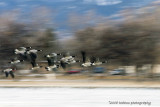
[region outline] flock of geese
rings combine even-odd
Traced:
[[[89,58],[91,59],[86,59],[86,53],[85,51],[81,51],[82,59],[82,61],[78,60],[75,60],[75,56],[72,56],[68,53],[63,54],[59,53],[53,53],[46,55],[45,56],[46,59],[48,63],[48,66],[44,68],[48,71],[53,71],[53,70],[58,68],[61,67],[65,70],[67,66],[68,65],[75,64],[73,63],[81,62],[80,66],[81,65],[83,67],[97,66],[107,62],[108,61],[102,61],[104,62],[99,61],[99,59],[95,57]],[[41,50],[32,49],[32,47],[20,47],[16,49],[15,48],[14,53],[19,57],[17,57],[13,59],[9,62],[12,65],[14,65],[14,67],[5,69],[2,71],[4,72],[6,77],[10,76],[9,75],[13,78],[16,76],[14,76],[14,72],[16,69],[15,65],[24,61],[30,62],[30,63],[32,66],[31,70],[35,70],[43,67],[41,66],[39,66],[36,61],[38,52],[39,52],[43,51]]]

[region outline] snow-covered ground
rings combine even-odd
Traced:
[[[109,107],[107,106],[116,107],[123,106],[130,107],[128,106],[135,107],[149,107],[147,106],[154,107],[159,107],[160,105],[160,89],[146,88],[0,88],[0,107]]]

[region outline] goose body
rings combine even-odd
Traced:
[[[29,57],[31,63],[33,68],[31,69],[37,69],[42,67],[38,66],[38,64],[36,62],[37,56],[37,52],[41,51],[43,50],[30,49],[31,50],[27,50],[27,52],[26,52],[28,57]]]
[[[81,66],[84,67],[88,67],[92,66],[92,64],[90,60],[88,58],[86,62],[86,52],[85,51],[81,51],[82,57],[83,64],[82,62]]]
[[[57,56],[60,54],[52,53],[45,56],[47,59],[49,67],[50,66],[54,65],[57,61]]]

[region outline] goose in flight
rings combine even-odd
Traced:
[[[13,72],[14,70],[10,68],[6,68],[8,69],[4,69],[3,71],[5,74],[6,78],[10,75],[13,79],[15,77]]]
[[[28,50],[32,47],[20,47],[14,50],[15,55],[16,54],[19,55],[19,59],[24,60],[28,59],[27,58],[27,50]]]
[[[86,62],[86,52],[85,51],[81,51],[82,57],[83,62],[82,60],[83,63],[80,65],[83,67],[87,67],[92,66],[92,64],[90,60],[88,58]]]
[[[59,65],[56,65],[57,61],[57,56],[62,54],[52,53],[45,56],[47,59],[48,65],[49,66],[44,68],[48,71],[51,71],[57,68],[59,68]]]
[[[64,54],[62,58],[60,59],[60,63],[63,69],[65,69],[67,64],[73,64],[77,62],[80,62],[75,60],[75,56],[71,56],[69,53],[65,53],[67,54]]]
[[[39,66],[36,62],[37,56],[37,52],[41,51],[43,50],[29,49],[31,50],[27,50],[27,55],[28,55],[33,68],[32,69],[32,70],[37,69],[42,67],[43,66]]]

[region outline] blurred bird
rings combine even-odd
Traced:
[[[55,64],[59,61],[57,61],[57,56],[62,54],[52,53],[45,56],[47,59],[48,65],[49,66],[44,68],[48,71],[50,71],[59,67],[60,66]]]
[[[29,49],[31,50],[27,50],[27,55],[29,55],[29,58],[33,68],[31,69],[37,69],[42,67],[40,66],[36,63],[37,56],[37,52],[41,51],[43,50]]]
[[[47,58],[48,66],[52,66],[53,65],[57,62],[59,62],[57,60],[57,56],[62,54],[52,53],[45,56]]]
[[[14,53],[18,55],[19,55],[19,59],[22,60],[26,60],[27,58],[27,50],[28,50],[32,47],[19,47],[19,48],[14,50]]]
[[[60,58],[60,63],[63,69],[65,69],[67,64],[73,64],[77,62],[78,62],[80,61],[76,61],[74,57],[76,56],[72,56],[68,53],[66,53],[66,55],[65,53],[61,59]]]
[[[83,63],[80,65],[83,67],[87,67],[92,66],[92,64],[90,60],[88,59],[86,62],[86,52],[85,51],[81,51],[82,57],[83,62],[82,60]]]
[[[8,69],[4,69],[3,72],[5,73],[6,79],[10,74],[13,79],[15,77],[13,72],[14,70],[10,68],[6,68]]]

